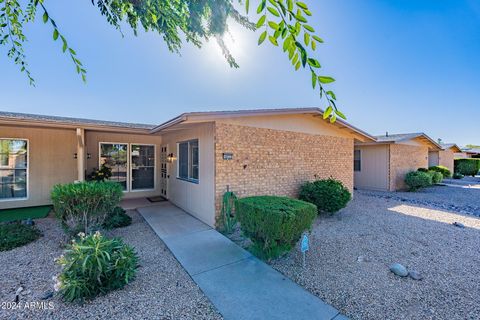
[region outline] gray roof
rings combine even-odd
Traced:
[[[480,148],[462,148],[462,150],[461,148],[462,152],[473,153],[480,154]]]
[[[0,119],[12,120],[29,121],[41,121],[52,122],[60,124],[83,125],[103,126],[123,128],[140,129],[145,129],[149,130],[155,127],[155,125],[145,124],[131,123],[108,121],[89,119],[79,118],[63,117],[21,113],[0,111]]]
[[[453,147],[455,147],[459,149],[461,149],[457,144],[453,143],[439,143],[443,150],[449,149]]]
[[[391,134],[385,135],[375,136],[377,142],[392,142],[392,143],[404,141],[413,139],[417,138],[421,136],[427,136],[423,133],[406,133],[404,134]]]

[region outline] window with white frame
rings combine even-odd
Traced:
[[[0,138],[0,201],[3,200],[18,199],[27,198],[28,165],[28,144],[27,140],[19,139],[10,139]]]
[[[155,149],[154,145],[147,145],[131,144],[131,190],[140,190],[155,189]]]
[[[354,150],[354,171],[359,172],[361,171],[361,150]]]
[[[177,143],[178,161],[178,171],[177,178],[195,182],[199,182],[199,150],[198,139],[187,141]]]
[[[128,144],[114,143],[100,143],[99,166],[104,166],[108,167],[112,171],[112,175],[109,180],[117,182],[121,185],[124,191],[128,191]]]

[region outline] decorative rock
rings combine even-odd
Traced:
[[[460,228],[465,228],[465,225],[461,223],[457,222],[454,222],[453,225]]]
[[[423,276],[421,274],[414,270],[410,270],[408,274],[410,277],[411,278],[415,280],[422,280],[423,278]]]
[[[29,219],[23,220],[23,224],[31,226],[32,226],[36,223],[30,218]]]
[[[48,291],[46,292],[45,292],[43,296],[39,299],[43,300],[47,300],[53,297],[54,293],[52,291]]]
[[[399,263],[395,263],[390,266],[390,271],[394,273],[396,275],[401,277],[405,277],[408,276],[409,273],[405,267]]]

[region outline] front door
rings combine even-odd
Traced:
[[[160,169],[160,187],[161,195],[166,198],[167,198],[168,175],[167,168],[167,157],[168,147],[166,146],[161,146],[160,159],[161,168]]]

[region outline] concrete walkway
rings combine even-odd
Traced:
[[[226,319],[321,319],[336,320],[347,319],[334,308],[328,305],[293,282],[231,241],[220,233],[168,202],[163,202],[157,205],[137,209],[154,231],[164,242],[176,258],[222,315]]]

